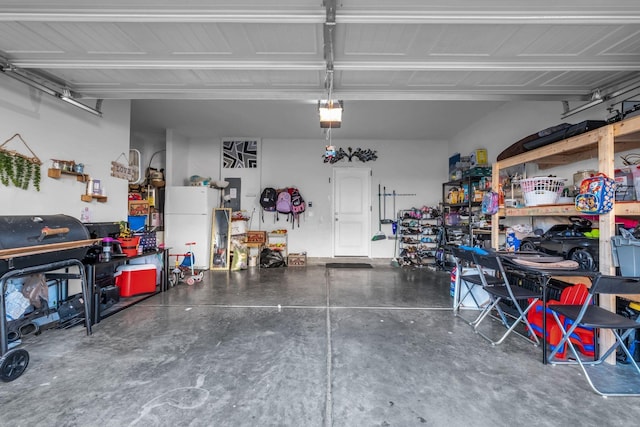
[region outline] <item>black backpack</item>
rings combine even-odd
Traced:
[[[265,211],[272,212],[276,210],[276,205],[277,193],[275,189],[270,187],[267,187],[262,191],[260,199],[260,205]]]
[[[263,188],[260,198],[260,204],[262,208],[262,212],[266,211],[269,212],[276,212],[276,207],[277,193],[276,189],[269,187]],[[264,223],[264,215],[262,215],[262,220]]]

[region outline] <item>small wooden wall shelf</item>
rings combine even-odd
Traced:
[[[81,196],[81,200],[85,202],[90,202],[95,199],[96,200],[101,203],[105,203],[107,200],[107,196],[97,195],[90,195],[84,194],[82,195]]]
[[[88,174],[83,174],[64,170],[60,169],[50,168],[48,170],[48,177],[56,179],[59,179],[63,174],[66,175],[76,176],[77,181],[82,182],[86,182],[90,179]]]

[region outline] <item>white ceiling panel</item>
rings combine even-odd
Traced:
[[[146,33],[153,36],[146,38],[146,46],[148,46],[149,52],[159,56],[171,54],[186,55],[194,54],[201,55],[205,54],[212,55],[228,55],[232,53],[232,48],[228,38],[222,28],[224,25],[195,23],[190,25],[181,23],[165,23],[161,24],[147,24],[143,25],[144,30],[136,29],[136,24],[126,24],[132,27],[129,31],[135,34]]]
[[[322,52],[321,25],[285,24],[257,24],[244,26],[247,37],[256,54],[266,55],[289,54],[314,55]]]
[[[635,26],[632,28],[628,28],[623,31],[621,29],[620,33],[629,32],[629,35],[618,34],[618,38],[612,39],[610,46],[604,50],[603,55],[609,55],[632,56],[637,58],[640,54],[640,26],[637,30]]]
[[[440,87],[444,86],[449,87],[456,87],[463,83],[469,76],[470,72],[468,71],[417,71],[412,73],[407,85],[411,87]]]
[[[19,57],[24,54],[54,53],[59,54],[66,52],[62,47],[60,37],[57,32],[45,24],[41,23],[35,23],[27,26],[23,23],[9,21],[0,23],[0,49],[11,57]]]
[[[525,49],[521,53],[522,56],[549,56],[553,55],[572,56],[577,56],[585,53],[587,49],[618,29],[616,26],[574,25],[567,25],[565,26],[551,26],[547,28]]]
[[[336,38],[337,45],[343,47],[339,52],[344,54],[344,57],[360,55],[381,56],[400,56],[407,55],[409,50],[413,47],[414,40],[419,29],[416,25],[386,25],[388,26],[354,24],[346,27],[342,32],[338,26]],[[340,54],[337,54],[336,59],[340,59]]]
[[[613,93],[640,80],[640,2],[621,0],[540,0],[535,2],[520,0],[393,0],[192,0],[180,3],[168,0],[107,0],[95,3],[82,0],[0,0],[0,79],[19,73],[51,88],[53,92],[69,90],[79,99],[186,100],[218,102],[266,100],[278,103],[277,113],[288,115],[282,108],[299,109],[301,104],[312,108],[318,98],[326,97],[330,85],[335,97],[363,108],[383,103],[424,102],[419,108],[432,110],[438,103],[445,110],[460,101],[486,102],[486,109],[509,100],[542,100],[588,102],[594,92]],[[341,130],[357,136],[356,128],[345,123]],[[423,125],[415,125],[415,134],[425,138]],[[277,110],[269,108],[265,115]]]
[[[448,25],[444,26],[441,34],[430,53],[434,55],[443,56],[489,56],[512,35],[515,29],[512,25],[501,26],[491,25],[480,25],[473,24],[469,25]]]
[[[610,82],[628,79],[629,80],[640,75],[637,73],[631,73],[617,72],[613,73],[609,72],[563,72],[565,73],[560,73],[555,77],[543,83],[544,86],[549,87],[557,86],[558,87],[572,88],[590,87],[597,88]]]
[[[546,72],[528,71],[493,71],[491,72],[475,72],[472,77],[471,75],[467,81],[476,80],[477,82],[477,86],[486,87],[516,87],[520,88],[531,87],[535,84],[536,80],[540,79]]]

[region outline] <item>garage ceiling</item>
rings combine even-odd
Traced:
[[[287,137],[317,137],[321,132],[315,112],[317,99],[326,98],[330,81],[334,97],[345,101],[344,126],[333,133],[344,137],[449,138],[462,123],[470,123],[509,100],[544,100],[571,101],[574,106],[636,86],[640,80],[640,3],[634,0],[492,1],[464,0],[431,1],[417,0],[265,0],[185,1],[179,6],[169,0],[108,0],[97,2],[82,0],[0,0],[0,52],[4,69],[12,68],[60,92],[67,89],[86,105],[95,106],[95,99],[133,99],[133,129],[151,131],[171,127],[192,137],[215,134]],[[394,120],[385,123],[392,111]]]

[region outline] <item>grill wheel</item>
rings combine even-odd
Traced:
[[[23,349],[11,349],[0,359],[0,380],[7,382],[12,381],[20,377],[27,367],[29,362],[29,355],[27,351]]]

